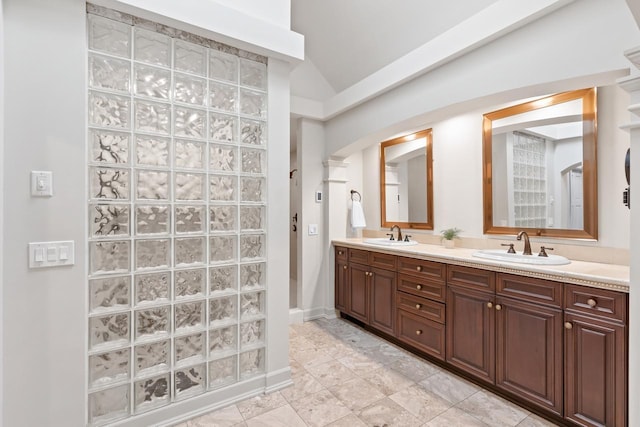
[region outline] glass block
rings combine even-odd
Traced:
[[[123,277],[112,277],[100,279],[94,279],[89,281],[90,312],[96,312],[107,309],[120,309],[130,307],[131,283],[131,279],[128,275]]]
[[[168,340],[143,344],[135,346],[134,354],[135,360],[135,367],[136,375],[145,374],[151,372],[164,371],[169,369],[170,359],[170,341]]]
[[[264,230],[266,227],[265,216],[266,210],[264,206],[240,206],[240,226],[241,230]]]
[[[135,299],[137,304],[145,303],[164,302],[170,299],[169,272],[163,272],[161,273],[157,273],[138,275],[135,276]]]
[[[89,382],[90,386],[98,386],[112,382],[128,379],[130,372],[130,350],[127,348],[89,356]]]
[[[174,272],[174,295],[176,299],[182,297],[204,296],[205,292],[206,269],[194,269],[192,270],[178,270]]]
[[[182,329],[188,329],[200,327],[204,324],[205,310],[204,302],[200,301],[195,302],[191,302],[179,304],[176,304],[174,308],[175,314],[175,330],[178,331]]]
[[[89,86],[99,89],[105,89],[119,91],[128,93],[130,88],[130,62],[113,58],[97,55],[89,55]]]
[[[266,90],[267,86],[267,68],[266,64],[261,63],[241,58],[240,61],[240,83],[241,85],[254,87],[260,89]]]
[[[135,243],[135,268],[138,270],[148,268],[166,268],[170,266],[170,241],[167,239],[156,239],[152,240],[137,240]]]
[[[204,263],[206,257],[205,237],[195,237],[193,238],[176,238],[174,242],[175,249],[175,266]]]
[[[145,165],[165,167],[169,166],[169,155],[170,139],[159,137],[136,135],[136,164],[141,165]]]
[[[241,141],[243,144],[260,145],[266,145],[267,136],[266,123],[252,120],[244,119],[240,119],[240,125]]]
[[[88,107],[89,117],[89,124],[93,126],[123,129],[130,129],[130,102],[129,98],[115,95],[91,91],[89,94],[89,103]]]
[[[236,141],[237,125],[237,117],[222,114],[210,113],[209,125],[210,127],[209,137],[214,140],[225,142],[232,142]]]
[[[205,143],[189,141],[176,140],[174,144],[174,165],[178,168],[201,169],[204,167],[205,148],[206,147]]]
[[[210,82],[209,89],[209,104],[210,108],[221,110],[227,112],[237,112],[238,88],[236,86],[220,83]]]
[[[266,158],[266,151],[259,149],[241,148],[241,152],[242,172],[248,173],[263,174],[266,172],[265,166]]]
[[[179,107],[174,107],[174,114],[175,118],[174,129],[174,135],[178,137],[184,137],[200,139],[205,139],[205,134],[206,118],[205,111]]]
[[[210,206],[210,232],[223,231],[232,231],[236,229],[237,208],[234,206],[226,205]]]
[[[195,77],[178,73],[174,73],[174,101],[202,106],[205,106],[205,95],[207,88],[207,84],[205,79]]]
[[[265,255],[266,243],[264,234],[254,234],[250,235],[240,235],[240,256],[242,261],[251,260],[257,258],[263,258]]]
[[[265,325],[264,320],[258,320],[250,322],[242,323],[240,325],[241,347],[259,346],[257,345],[263,346],[265,342],[264,338],[265,330]]]
[[[169,231],[169,210],[168,206],[162,205],[136,205],[136,218],[135,222],[136,226],[136,234],[140,235],[167,234]]]
[[[238,82],[238,58],[234,55],[227,54],[222,52],[212,50],[209,51],[209,77],[211,78],[233,82]]]
[[[237,313],[236,306],[237,296],[229,296],[227,297],[211,299],[209,302],[209,322],[213,325],[222,323],[223,324],[235,321],[237,318]]]
[[[231,266],[214,267],[209,269],[210,279],[210,293],[213,295],[217,293],[222,293],[236,290],[237,286],[237,265],[229,265]]]
[[[267,116],[267,97],[265,93],[252,91],[250,90],[240,88],[240,113],[266,120]]]
[[[135,382],[134,387],[134,405],[136,413],[140,413],[159,407],[166,405],[170,403],[170,374],[167,373],[160,376],[145,379]]]
[[[209,353],[212,358],[228,352],[235,352],[237,347],[237,325],[232,326],[209,331]]]
[[[89,26],[88,30],[89,34],[89,49],[109,53],[118,56],[128,58],[130,57],[131,36],[131,26],[126,24],[115,21],[94,15],[88,15],[89,22]]]
[[[129,171],[125,169],[120,169],[96,167],[89,167],[91,186],[91,198],[102,199],[129,199]]]
[[[241,319],[246,319],[264,315],[264,292],[253,292],[241,294]]]
[[[257,289],[262,289],[265,287],[266,279],[266,263],[253,263],[251,264],[244,264],[240,266],[240,282],[241,290],[245,291]]]
[[[129,205],[114,205],[101,204],[95,205],[91,204],[89,208],[90,213],[89,222],[90,228],[89,232],[91,237],[118,236],[124,235],[125,236],[129,234]]]
[[[202,46],[180,40],[175,40],[174,49],[174,68],[177,70],[184,71],[193,74],[204,76],[206,69],[206,48]]]
[[[175,233],[200,233],[204,232],[205,218],[205,206],[175,206]]]
[[[236,192],[237,194],[237,177],[231,176],[218,176],[212,175],[210,178],[210,201],[233,201],[237,199]]]
[[[91,146],[90,151],[90,161],[94,162],[109,163],[129,163],[129,134],[95,129],[89,130],[89,137]]]
[[[210,169],[213,171],[235,171],[237,167],[237,148],[233,146],[217,144],[209,144],[210,158]]]
[[[156,133],[164,135],[169,135],[171,130],[171,108],[169,104],[156,103],[137,100],[135,102],[135,131]]]
[[[236,355],[209,362],[209,388],[212,389],[219,388],[232,383],[236,382],[237,374],[236,375],[237,365],[237,357]]]
[[[210,239],[210,263],[217,263],[230,262],[236,260],[237,244],[237,236],[212,236]]]
[[[184,201],[195,201],[204,200],[204,186],[206,175],[190,173],[175,173],[175,200]]]
[[[99,391],[89,394],[88,410],[89,412],[89,423],[92,425],[102,425],[126,417],[130,414],[130,409],[129,384],[119,386]]]
[[[206,371],[204,363],[196,366],[180,369],[175,371],[175,397],[177,400],[203,393],[205,391]]]
[[[162,306],[164,307],[159,307],[141,310],[136,311],[135,315],[136,321],[136,339],[147,338],[151,338],[168,334],[170,331],[170,325],[169,318],[171,310],[169,306]]]
[[[136,182],[136,195],[138,199],[159,200],[167,200],[169,197],[169,172],[160,171],[138,170],[136,173],[137,177]]]
[[[266,201],[266,180],[263,178],[257,178],[241,177],[241,200],[251,202],[262,202]]]
[[[120,313],[118,314],[112,314],[103,316],[93,317],[89,319],[90,349],[99,348],[106,344],[127,344],[130,336],[129,313]]]
[[[156,32],[150,31],[138,27],[134,27],[134,59],[138,61],[169,67],[171,62],[171,39],[167,36]]]
[[[264,372],[264,349],[256,349],[239,354],[240,366],[240,375],[242,379],[247,378]]]
[[[130,241],[105,241],[103,242],[90,242],[90,274],[126,272],[130,269]]]
[[[176,363],[189,359],[204,359],[205,341],[205,333],[199,333],[197,334],[174,338],[175,360]]]
[[[171,84],[171,72],[170,70],[138,64],[135,64],[134,69],[134,95],[150,97],[162,100],[169,100]]]

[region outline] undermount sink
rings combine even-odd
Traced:
[[[498,261],[537,265],[560,265],[571,264],[570,260],[562,256],[554,255],[549,255],[546,257],[538,256],[537,254],[529,255],[525,255],[521,252],[511,253],[507,253],[506,250],[500,249],[494,250],[481,250],[471,254],[476,257]]]
[[[413,240],[405,241],[391,240],[387,238],[368,238],[363,240],[363,243],[365,243],[383,246],[409,246],[418,244],[418,242]]]

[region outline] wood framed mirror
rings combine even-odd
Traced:
[[[533,236],[591,239],[598,239],[597,198],[597,158],[596,89],[590,88],[552,95],[485,114],[483,121],[483,170],[484,234],[516,234],[523,229]]]
[[[427,129],[412,134],[382,142],[380,146],[380,188],[381,222],[382,227],[390,227],[395,224],[403,228],[433,230],[433,182],[432,159],[432,129]]]

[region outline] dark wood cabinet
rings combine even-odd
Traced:
[[[395,307],[394,298],[396,287],[396,272],[377,268],[373,268],[370,273],[369,277],[370,285],[370,303],[369,324],[379,330],[387,333],[393,336],[394,328]]]
[[[335,307],[340,311],[346,311],[349,304],[348,300],[349,292],[349,278],[348,263],[345,261],[336,260],[335,267]]]
[[[347,314],[363,322],[368,323],[369,311],[369,275],[370,267],[365,265],[352,263],[348,267],[349,275],[348,279],[349,283],[348,306]]]

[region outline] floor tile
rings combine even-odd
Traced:
[[[360,354],[356,354],[356,355],[344,357],[339,359],[338,360],[357,375],[361,376],[365,374],[370,371],[379,369],[384,366],[378,362],[372,360],[364,355]]]
[[[328,389],[347,407],[352,410],[356,410],[361,409],[385,397],[386,396],[372,384],[361,378],[355,378],[348,381],[344,381]]]
[[[311,366],[329,361],[334,359],[329,353],[321,349],[318,349],[314,347],[303,349],[294,352],[290,352],[290,356],[304,366]]]
[[[377,389],[387,396],[397,392],[414,384],[414,382],[399,372],[383,367],[383,368],[367,373],[362,377],[377,387]]]
[[[463,410],[484,422],[495,427],[501,426],[508,427],[516,426],[531,413],[505,400],[486,391],[482,390],[456,405],[458,408]]]
[[[339,361],[331,359],[331,361],[320,364],[309,366],[307,367],[307,371],[325,387],[330,387],[342,383],[351,379],[356,378],[356,376],[352,371]]]
[[[480,390],[480,388],[452,374],[442,371],[427,378],[419,383],[419,385],[428,391],[437,395],[454,404],[461,402]]]
[[[536,415],[531,414],[516,426],[519,427],[552,427],[556,426],[556,424],[546,420]]]
[[[281,390],[280,391],[282,395],[289,403],[315,393],[324,389],[324,387],[310,374],[305,374],[295,380],[293,385]]]
[[[246,421],[247,427],[307,427],[305,423],[298,415],[290,405],[285,405],[250,419]]]
[[[426,423],[423,427],[489,427],[488,425],[458,408],[453,407]]]
[[[279,391],[278,391],[265,395],[265,394],[240,402],[236,405],[243,418],[246,420],[279,407],[286,405],[287,402]]]
[[[417,358],[409,356],[405,356],[397,359],[397,360],[386,366],[417,382],[421,381],[441,371],[438,367],[427,362],[422,361]]]
[[[367,427],[367,425],[359,418],[354,414],[352,413],[344,417],[327,425],[327,427]]]
[[[390,426],[415,427],[420,426],[424,423],[389,398],[385,398],[355,413],[366,425],[371,427]]]
[[[292,402],[291,405],[306,424],[312,427],[323,427],[351,413],[351,411],[331,393],[327,389]]]
[[[184,423],[180,424],[174,427],[232,427],[244,421],[244,420],[236,405],[232,405],[190,420]]]
[[[451,403],[436,395],[426,391],[418,385],[414,385],[398,392],[388,397],[424,422],[431,420],[444,412],[452,406]]]

